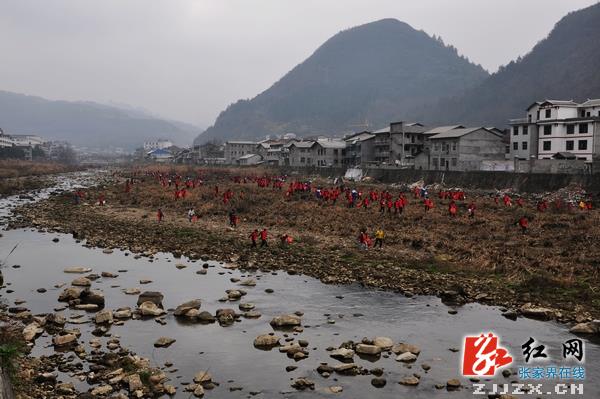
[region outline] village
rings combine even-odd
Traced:
[[[597,173],[599,169],[594,166],[600,158],[600,100],[589,100],[580,104],[570,101],[546,100],[534,102],[527,110],[525,117],[509,120],[509,128],[487,127],[470,127],[462,125],[427,127],[420,123],[391,122],[388,127],[377,130],[356,132],[339,138],[321,136],[299,138],[292,133],[259,141],[239,140],[230,140],[221,145],[211,142],[185,149],[169,150],[171,143],[167,140],[146,145],[146,158],[160,162],[218,165],[248,166],[262,164],[277,166],[329,168],[379,167],[444,171],[506,171],[520,173],[560,173],[583,174]]]

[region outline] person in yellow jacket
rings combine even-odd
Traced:
[[[379,244],[379,248],[382,248],[382,246],[385,235],[384,231],[380,228],[378,228],[375,233],[375,242],[374,247],[377,247]]]

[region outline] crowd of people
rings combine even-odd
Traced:
[[[252,184],[259,188],[283,192],[283,201],[313,201],[320,206],[337,206],[339,198],[343,198],[345,207],[352,210],[368,211],[377,204],[380,217],[401,217],[409,202],[408,197],[412,195],[415,205],[421,204],[425,215],[435,209],[436,205],[428,187],[424,185],[414,185],[411,189],[399,190],[395,193],[387,189],[363,188],[337,181],[331,186],[315,185],[312,180],[292,180],[287,176],[234,176],[229,178],[229,183],[225,178],[216,181],[226,186],[221,188],[217,183],[212,189],[213,199],[220,202],[228,211],[229,226],[233,229],[239,228],[240,220],[236,207],[243,205],[246,194],[245,190],[234,187]],[[172,173],[154,172],[136,172],[127,178],[125,184],[125,192],[130,194],[135,184],[148,178],[153,179],[167,191],[172,191],[174,201],[186,200],[189,192],[204,186],[204,178],[199,174],[193,177]],[[476,216],[477,205],[474,199],[468,201],[466,192],[460,190],[438,190],[436,199],[442,204],[447,203],[447,215],[451,220],[463,215],[472,220]],[[530,203],[522,196],[512,196],[508,193],[488,196],[496,206],[523,208],[523,212],[514,223],[523,233],[527,233],[532,219],[528,208]],[[577,201],[567,201],[557,198],[552,201],[541,199],[531,205],[539,214],[553,209],[557,211],[569,211],[577,208],[582,211],[592,210],[591,198],[582,198]],[[360,249],[383,248],[385,233],[382,228],[375,229],[371,236],[365,228],[360,231],[357,240]],[[268,230],[264,228],[260,230],[256,229],[249,234],[250,246],[257,249],[260,238],[260,247],[268,247]],[[200,216],[192,206],[187,210],[187,218],[190,223],[198,222]],[[291,245],[293,240],[290,235],[284,234],[279,237],[281,246]],[[81,189],[74,194],[76,203],[80,202],[86,195]],[[157,220],[160,224],[166,217],[161,207],[157,209]],[[103,205],[107,202],[103,193],[98,196],[98,205]]]

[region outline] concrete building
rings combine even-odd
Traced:
[[[345,138],[346,143],[345,158],[345,164],[350,167],[364,165],[371,163],[375,161],[375,153],[374,140],[376,136],[370,132],[364,131],[365,132],[356,133]]]
[[[373,132],[376,137],[374,141],[375,153],[375,161],[382,164],[403,166],[414,164],[414,158],[424,149],[425,141],[424,133],[426,129],[423,124],[417,123],[392,122],[390,126]]]
[[[335,167],[345,165],[346,147],[347,143],[343,140],[335,139],[320,138],[317,140],[293,141],[284,146],[287,150],[288,165],[300,167]]]
[[[314,166],[316,163],[312,149],[316,145],[316,141],[292,141],[286,145],[287,149],[289,153],[289,166],[303,167],[308,166]]]
[[[527,117],[511,120],[511,142],[510,146],[512,158],[521,159],[551,159],[556,158],[567,159],[571,158],[590,162],[600,156],[600,145],[598,136],[600,135],[600,98],[579,104],[571,100],[547,100],[534,103],[527,108]]]
[[[430,163],[428,169],[438,170],[461,171],[471,171],[484,169],[483,165],[490,162],[505,162],[505,147],[502,136],[494,132],[482,127],[474,127],[472,128],[454,128],[434,135],[429,138],[430,142]]]
[[[237,164],[237,160],[241,157],[248,154],[256,154],[258,150],[259,143],[254,141],[231,140],[226,142],[224,146],[224,155],[226,164]]]
[[[159,139],[157,140],[152,140],[144,142],[143,147],[145,152],[147,153],[154,150],[159,149],[166,149],[172,147],[173,145],[172,141],[164,139]]]

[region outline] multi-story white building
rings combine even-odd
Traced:
[[[572,101],[552,100],[547,100],[540,102],[534,102],[527,110],[527,114],[525,118],[511,120],[510,147],[512,158],[529,159],[573,158],[590,162],[600,154],[600,100],[589,100],[581,104]]]

